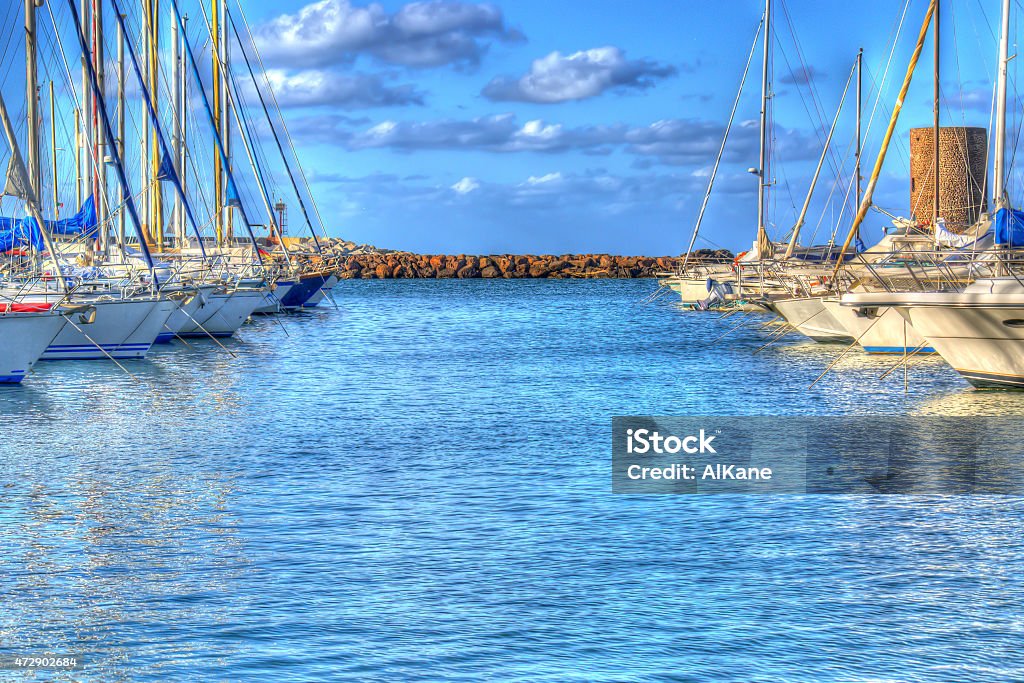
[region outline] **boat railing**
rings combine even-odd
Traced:
[[[1012,249],[990,249],[972,254],[952,254],[948,251],[926,251],[906,252],[893,257],[871,261],[861,255],[846,269],[856,283],[865,286],[877,286],[889,292],[910,291],[944,291],[958,289],[980,278],[1007,276],[1024,281],[1024,250]]]
[[[674,272],[667,272],[659,275],[667,277],[677,277],[691,279],[705,278],[731,269],[736,264],[733,258],[714,256],[700,256],[682,260],[686,263],[681,262]]]

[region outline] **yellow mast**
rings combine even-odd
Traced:
[[[908,66],[904,81],[894,106],[888,127],[882,142],[877,159],[860,205],[850,230],[839,254],[837,262],[833,272],[833,279],[838,272],[843,262],[844,256],[858,231],[872,204],[873,193],[877,184],[891,139],[893,134],[918,61],[922,51],[923,47],[936,6],[936,0],[931,0],[923,22],[917,43]]]

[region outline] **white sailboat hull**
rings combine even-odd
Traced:
[[[280,312],[282,309],[280,302],[296,284],[293,282],[277,282],[272,291],[265,292],[263,304],[253,311],[254,314],[272,314]]]
[[[1018,307],[976,307],[964,308],[942,307],[917,307],[906,309],[912,324],[924,334],[936,351],[961,375],[972,384],[979,387],[1009,387],[1024,388],[1024,302]]]
[[[860,309],[842,306],[838,299],[826,299],[822,301],[830,315],[839,322],[867,353],[877,354],[934,353],[934,351],[908,320],[895,309],[888,307],[880,307]]]
[[[954,369],[972,384],[979,387],[1024,388],[1024,286],[1014,278],[993,278],[979,280],[966,287],[963,291],[847,294],[842,299],[844,305],[859,307],[886,305],[894,307],[901,315],[906,316],[917,331]]]
[[[225,297],[224,303],[211,318],[204,323],[205,330],[214,337],[231,337],[253,313],[255,309],[264,303],[265,299],[264,289],[239,289],[223,295],[215,295]]]
[[[775,300],[771,305],[790,325],[802,334],[817,342],[851,343],[854,339],[849,332],[826,308],[821,297],[803,297]]]
[[[660,280],[659,284],[666,287],[679,294],[683,303],[694,303],[705,300],[709,295],[707,284],[707,278],[687,278],[678,276],[674,276]]]
[[[21,382],[60,332],[66,322],[64,316],[54,313],[5,313],[0,316],[0,384],[16,384]]]
[[[66,324],[42,355],[42,360],[93,360],[111,357],[117,359],[143,359],[153,344],[170,311],[165,305],[171,303],[152,299],[125,300],[91,301],[87,304],[95,309],[95,318],[90,323],[91,313],[71,313]]]
[[[202,291],[195,298],[198,305],[194,310],[187,311],[183,308],[180,315],[174,315],[169,319],[168,327],[176,331],[176,336],[183,337],[207,337],[207,324],[220,310],[226,303],[228,295],[224,293],[218,293],[211,289]]]

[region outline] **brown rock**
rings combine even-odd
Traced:
[[[480,273],[479,269],[472,265],[466,265],[458,270],[456,274],[458,278],[463,279],[475,278],[479,277]]]
[[[480,277],[485,278],[496,278],[501,277],[502,273],[498,267],[494,265],[488,265],[480,270]]]
[[[530,277],[537,278],[547,276],[550,271],[546,263],[538,261],[531,264],[528,271]]]

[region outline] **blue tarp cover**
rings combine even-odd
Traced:
[[[9,251],[17,247],[31,247],[39,251],[45,250],[45,244],[37,223],[32,217],[18,219],[0,216],[0,253]],[[91,195],[85,202],[77,214],[67,219],[45,221],[46,228],[51,235],[80,235],[91,238],[98,232],[94,200]]]
[[[1004,244],[1015,247],[1024,247],[1024,211],[1002,208],[997,211],[995,217],[995,239],[997,244]]]

